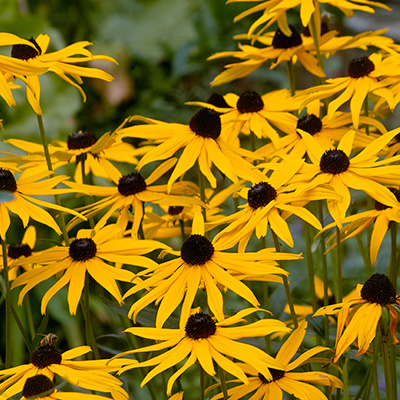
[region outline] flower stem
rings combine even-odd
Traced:
[[[48,143],[46,133],[44,128],[43,119],[41,115],[37,115],[38,124],[45,156],[47,164],[48,170],[54,172],[49,151],[48,147]],[[68,247],[69,244],[69,239],[66,227],[65,219],[64,218],[64,214],[60,211],[59,218],[59,225],[63,235],[65,243]],[[58,194],[54,194],[54,198],[57,205],[61,206],[61,200]]]
[[[379,342],[378,337],[375,337],[374,344],[374,349],[372,353],[372,367],[371,365],[372,371],[372,375],[374,390],[374,399],[376,400],[380,400],[379,388],[378,369],[378,362]]]
[[[0,238],[2,247],[3,267],[3,273],[5,285],[5,347],[5,361],[4,365],[5,369],[11,368],[11,311],[11,305],[10,288],[8,264],[7,255],[7,251],[6,242],[4,238]]]
[[[218,368],[221,384],[221,385],[223,393],[223,399],[226,400],[228,399],[228,395],[227,386],[225,378],[225,372],[218,364]]]
[[[318,33],[317,28],[317,21],[320,20],[320,10],[318,1],[316,1],[315,3],[314,1],[315,10],[310,21],[310,32],[313,39],[314,44],[318,62],[319,67],[323,70],[323,61],[322,56],[320,50],[319,44],[320,32],[320,28]],[[321,84],[325,83],[325,78],[320,78],[321,80]]]
[[[343,281],[342,272],[342,256],[340,228],[336,227],[336,236],[337,248],[336,246],[337,252],[337,258],[336,262],[337,272],[336,276],[337,280],[337,285],[336,283],[337,291],[337,295],[336,293],[337,299],[335,300],[339,303],[342,302],[343,296],[343,290],[342,279]]]
[[[199,164],[197,162],[198,170],[198,181],[200,192],[200,197],[201,201],[205,204],[206,203],[205,184],[205,178],[202,172],[201,172]],[[206,210],[204,206],[202,209],[202,211],[205,223],[207,221],[206,216]]]
[[[369,108],[368,97],[368,93],[364,101],[364,112],[366,117],[370,116],[369,115]],[[369,127],[368,123],[365,124],[366,134],[369,135]]]
[[[311,247],[312,243],[311,236],[311,229],[309,224],[305,223],[304,228],[305,226],[306,248],[307,259],[308,275],[309,284],[311,299],[311,303],[314,313],[318,307],[316,295],[315,291],[314,278],[314,265],[312,252]]]
[[[373,272],[369,257],[365,249],[365,247],[361,236],[359,235],[356,236],[356,237],[360,252],[362,256],[364,263],[366,272],[366,276],[369,277],[371,276]]]
[[[390,261],[389,274],[388,274],[391,281],[397,293],[397,224],[393,220],[390,224],[391,240],[391,254]]]
[[[295,87],[296,89],[294,71],[293,64],[292,60],[288,60],[286,63],[286,67],[289,83],[290,91],[292,96],[296,95],[295,94]]]
[[[206,390],[205,383],[205,372],[201,365],[199,363],[200,381],[200,400],[205,400],[205,388]]]
[[[79,163],[81,167],[82,181],[83,184],[86,184],[85,165],[85,161],[87,157],[87,153],[82,153],[84,154],[79,155],[76,160],[76,166],[77,168]],[[94,202],[90,199],[89,195],[84,195],[86,207],[87,206],[92,203]],[[89,220],[90,228],[93,229],[95,225],[93,217],[90,217]]]
[[[396,398],[394,394],[393,388],[396,383],[396,377],[392,375],[392,370],[390,364],[388,345],[387,341],[388,337],[386,328],[383,323],[382,319],[381,317],[380,323],[381,343],[382,355],[384,371],[385,381],[385,385],[387,396],[387,400],[395,400]]]

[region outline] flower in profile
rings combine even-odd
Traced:
[[[315,48],[312,38],[301,35],[293,25],[289,27],[291,34],[287,36],[278,28],[275,33],[271,32],[257,38],[257,39],[264,47],[260,48],[250,45],[239,45],[239,51],[220,52],[215,54],[208,58],[208,60],[213,60],[218,58],[229,57],[237,58],[244,61],[226,65],[225,70],[212,80],[211,86],[217,86],[247,76],[263,65],[266,61],[271,61],[270,70],[284,62],[289,61],[295,62],[298,60],[306,70],[316,76],[325,77],[325,73],[318,64],[318,62],[313,53]],[[333,36],[336,32],[329,32],[320,38],[321,44]]]
[[[34,254],[33,251],[36,241],[36,230],[34,226],[29,226],[26,230],[24,235],[20,243],[15,243],[8,245],[7,252],[7,263],[9,270],[9,279],[10,281],[14,280],[17,276],[19,265],[15,265],[16,261],[23,257],[28,257]],[[32,264],[25,264],[24,268],[26,271],[32,269]],[[3,267],[3,261],[0,257],[0,271],[2,271]],[[2,249],[0,249],[0,256],[2,255]]]
[[[338,315],[336,339],[334,354],[332,361],[336,362],[351,344],[357,340],[358,351],[355,356],[363,355],[369,348],[370,344],[376,335],[377,325],[381,317],[383,307],[387,308],[390,314],[390,331],[394,345],[398,342],[396,335],[396,329],[398,318],[398,306],[400,302],[393,285],[389,279],[385,274],[375,273],[363,285],[357,284],[358,297],[340,303],[327,306],[319,309],[313,316],[328,315]]]
[[[336,148],[323,148],[309,133],[299,130],[306,144],[308,154],[312,164],[305,163],[292,180],[293,185],[298,185],[294,196],[312,188],[327,184],[331,185],[336,193],[342,195],[341,199],[327,199],[328,210],[338,227],[341,227],[351,201],[350,188],[363,191],[376,200],[388,206],[397,208],[399,204],[394,194],[384,185],[388,184],[397,185],[400,169],[398,165],[386,165],[392,162],[392,158],[387,158],[378,162],[377,154],[390,142],[400,129],[395,129],[382,135],[371,143],[354,157],[350,158],[355,134],[353,130],[348,131],[343,137]]]
[[[317,346],[303,353],[292,362],[289,362],[296,354],[306,334],[307,322],[303,321],[299,326],[289,337],[281,347],[274,359],[284,365],[283,370],[270,368],[271,377],[267,377],[258,369],[248,363],[239,365],[248,376],[248,384],[242,384],[228,390],[228,400],[238,400],[255,391],[255,393],[252,398],[268,400],[282,399],[283,393],[285,392],[301,400],[318,399],[327,400],[327,397],[318,389],[314,385],[318,385],[329,386],[332,391],[336,388],[344,389],[343,383],[336,377],[330,374],[320,371],[298,372],[292,372],[298,367],[307,363],[313,362],[312,357],[317,354],[330,349],[321,346]],[[223,393],[219,393],[210,400],[217,400],[223,398]],[[239,380],[231,381],[232,382],[239,382]]]
[[[158,341],[158,344],[121,353],[117,357],[140,352],[155,351],[171,348],[162,354],[143,362],[138,363],[134,360],[125,359],[125,365],[119,370],[119,374],[133,368],[155,366],[146,376],[141,383],[142,387],[158,374],[188,358],[182,367],[175,372],[169,379],[167,385],[167,394],[170,395],[174,383],[187,369],[198,361],[205,372],[211,376],[215,376],[214,361],[225,371],[233,375],[245,383],[249,381],[243,371],[232,359],[236,359],[248,363],[269,379],[273,379],[269,369],[283,369],[282,363],[276,360],[256,347],[245,343],[239,342],[238,339],[249,337],[265,336],[278,331],[287,332],[291,331],[280,321],[273,319],[262,319],[244,326],[230,326],[243,321],[244,317],[258,310],[252,308],[243,310],[232,316],[217,322],[208,314],[202,312],[192,313],[178,329],[171,329],[140,327],[132,327],[124,331],[134,335]]]
[[[23,396],[20,400],[31,400],[35,399],[52,400],[76,400],[78,396],[84,400],[104,400],[105,397],[93,394],[82,393],[64,392],[59,392],[56,388],[54,383],[47,376],[42,374],[37,375],[33,376],[26,379],[22,392]]]
[[[358,129],[362,106],[369,93],[372,93],[381,98],[388,103],[389,107],[393,110],[396,104],[393,93],[387,88],[393,83],[393,79],[386,79],[400,74],[400,64],[398,60],[390,58],[384,59],[382,54],[374,53],[368,57],[364,56],[350,61],[348,67],[348,77],[340,77],[326,80],[325,84],[307,89],[300,94],[302,95],[309,94],[303,105],[305,105],[314,100],[328,98],[340,92],[342,92],[339,96],[329,103],[327,116],[330,120],[339,107],[350,100],[350,106],[354,127]]]
[[[184,149],[168,181],[168,191],[170,191],[174,182],[194,165],[197,161],[201,172],[208,180],[212,188],[216,188],[217,182],[211,170],[212,164],[233,182],[237,184],[239,176],[245,180],[259,175],[252,165],[242,157],[249,157],[254,159],[254,155],[250,152],[232,145],[223,139],[221,120],[219,113],[210,108],[203,108],[191,118],[189,125],[174,123],[168,123],[152,120],[144,119],[150,123],[146,125],[137,125],[124,128],[120,131],[121,136],[134,137],[150,140],[162,141],[159,145],[144,155],[137,165],[138,170],[150,162],[168,159],[174,155],[179,149]],[[133,117],[138,120],[142,117]]]
[[[208,306],[219,322],[224,319],[223,304],[223,297],[220,286],[231,290],[254,306],[259,306],[258,300],[253,293],[240,279],[240,274],[247,276],[248,280],[260,278],[276,281],[277,275],[289,275],[286,271],[276,266],[278,261],[283,259],[290,260],[299,259],[300,255],[276,252],[270,247],[257,252],[238,253],[224,252],[228,247],[207,239],[204,235],[205,231],[202,214],[200,212],[195,215],[193,222],[192,233],[183,244],[180,251],[168,251],[164,252],[178,257],[153,267],[148,267],[137,276],[150,276],[137,284],[126,292],[123,299],[142,290],[150,290],[132,305],[128,315],[135,320],[139,312],[153,302],[160,302],[156,320],[156,327],[162,327],[165,322],[183,300],[180,319],[185,322],[189,315],[199,287],[203,286],[207,295]]]
[[[95,60],[103,60],[117,63],[114,59],[108,56],[102,55],[93,55],[87,48],[91,43],[87,41],[83,41],[75,43],[55,52],[47,52],[51,38],[45,34],[40,34],[35,40],[32,36],[29,40],[30,44],[14,44],[11,53],[11,57],[17,59],[26,64],[28,70],[36,71],[39,68],[45,69],[44,72],[53,72],[68,83],[77,88],[82,95],[84,101],[86,101],[86,96],[80,85],[82,84],[82,77],[88,77],[110,81],[114,78],[109,74],[99,69],[91,67],[86,67],[74,64],[87,62]],[[16,70],[11,74],[26,83],[27,98],[29,102],[36,114],[42,115],[42,111],[40,105],[40,94],[41,88],[37,71],[33,76],[28,76]]]
[[[31,355],[30,363],[7,369],[0,370],[0,378],[6,379],[0,385],[0,400],[6,400],[23,391],[24,386],[27,379],[42,374],[52,381],[55,375],[60,377],[73,385],[89,390],[112,393],[115,400],[129,399],[128,395],[122,388],[122,382],[118,379],[109,373],[118,370],[119,365],[109,366],[106,359],[74,361],[73,359],[84,355],[92,351],[89,346],[80,346],[62,353],[56,346],[57,336],[53,334],[49,334],[43,339],[38,347]],[[51,340],[45,340],[51,336]]]
[[[11,193],[12,200],[0,203],[0,236],[5,240],[6,233],[10,225],[10,219],[9,212],[16,214],[22,221],[24,226],[27,226],[30,218],[48,226],[53,229],[61,236],[61,231],[53,217],[41,207],[45,207],[68,213],[73,214],[79,218],[84,218],[82,215],[75,211],[58,205],[34,198],[32,195],[40,196],[43,195],[49,195],[65,193],[71,193],[72,189],[59,189],[55,188],[59,183],[64,182],[69,177],[65,176],[58,176],[45,179],[52,173],[49,171],[44,171],[32,174],[31,171],[24,171],[17,180],[10,169],[0,168],[0,190]]]
[[[85,283],[86,272],[98,283],[102,286],[121,304],[122,298],[116,281],[132,282],[135,278],[135,274],[131,271],[111,266],[108,262],[120,263],[154,268],[157,264],[149,258],[141,256],[157,249],[168,249],[169,247],[160,242],[148,240],[136,240],[129,238],[120,238],[122,232],[120,228],[114,225],[109,225],[97,231],[84,229],[78,231],[77,236],[68,246],[58,246],[45,250],[37,255],[28,257],[15,263],[22,265],[29,263],[41,263],[43,267],[33,269],[22,274],[13,282],[12,289],[19,286],[24,285],[19,295],[19,304],[21,305],[24,297],[27,292],[40,283],[57,274],[64,272],[62,276],[45,294],[42,298],[41,311],[44,315],[49,300],[61,289],[69,283],[68,300],[70,314],[75,315]]]

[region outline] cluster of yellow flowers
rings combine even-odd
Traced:
[[[10,107],[16,105],[12,92],[18,79],[25,84],[27,99],[37,116],[43,144],[10,138],[9,143],[27,154],[18,157],[6,152],[0,160],[0,234],[3,272],[5,369],[0,370],[0,400],[6,400],[22,392],[23,399],[99,399],[100,395],[57,391],[54,375],[83,389],[110,394],[116,400],[129,399],[129,388],[111,374],[146,367],[141,387],[171,367],[179,366],[169,378],[164,389],[173,400],[185,397],[178,378],[196,362],[200,370],[199,399],[247,399],[282,399],[285,392],[299,399],[324,399],[333,394],[350,396],[348,356],[341,358],[353,343],[366,359],[368,381],[373,381],[375,398],[379,398],[378,365],[384,366],[387,399],[396,399],[396,332],[400,302],[397,293],[397,225],[400,221],[400,126],[390,130],[383,119],[400,103],[400,46],[380,31],[340,37],[321,16],[321,7],[334,6],[351,18],[354,11],[374,13],[374,7],[388,8],[380,3],[364,0],[253,0],[259,3],[240,14],[237,19],[263,13],[238,40],[250,42],[237,51],[214,54],[210,59],[229,57],[238,58],[211,82],[213,86],[243,78],[267,64],[272,70],[286,62],[290,87],[259,94],[253,87],[240,94],[211,95],[208,100],[189,103],[200,108],[186,125],[135,116],[128,117],[115,130],[98,137],[82,130],[69,136],[66,142],[47,143],[40,103],[40,75],[51,71],[81,91],[82,76],[110,81],[113,77],[97,68],[74,65],[94,60],[116,61],[85,49],[90,43],[81,41],[56,52],[47,52],[50,38],[44,34],[26,41],[12,34],[0,33],[0,45],[12,46],[11,57],[0,56],[0,94]],[[29,364],[11,367],[11,319],[30,291],[46,280],[48,289],[41,297],[41,314],[46,314],[49,301],[68,285],[68,311],[75,316],[80,304],[85,315],[87,344],[93,348],[95,360],[73,361],[92,349],[85,345],[62,353],[56,348],[57,336],[48,333],[35,350],[27,336],[27,348],[32,352]],[[120,304],[128,303],[127,316],[133,324],[124,332],[157,342],[100,359],[91,319],[89,276]],[[301,219],[307,243],[303,252],[307,260],[310,301],[307,306],[293,304],[287,261],[301,268],[302,254],[281,251],[281,241],[291,248],[298,242],[292,235],[292,215]],[[342,242],[356,236],[365,262],[365,283],[343,296]],[[349,61],[348,76],[326,79],[323,62],[336,52],[355,48],[367,51],[371,46],[379,50]],[[34,252],[36,233],[30,218],[64,236],[58,245]],[[286,294],[288,320],[260,316],[268,311],[271,291],[282,285]],[[390,227],[392,250],[387,275],[373,271],[381,245]],[[17,215],[27,229],[20,245],[7,243],[7,232],[14,227],[9,212]],[[296,89],[295,69],[304,67],[320,84],[304,89]],[[86,201],[81,208],[67,208],[58,195],[75,194]],[[138,326],[137,320],[142,309],[155,309],[154,326]],[[371,386],[358,381],[357,398],[369,398]],[[251,304],[238,310],[226,300],[230,291],[240,298],[236,304]],[[239,339],[265,337],[265,349]],[[287,12],[296,13],[301,32],[288,22]],[[57,173],[69,164],[75,164],[74,177]],[[313,251],[319,246],[321,267],[315,268]],[[18,304],[14,304],[9,292],[20,287]],[[164,351],[145,360],[135,353]],[[351,205],[358,201],[367,211],[354,213]],[[123,175],[117,163],[130,165],[132,172]],[[336,324],[335,345],[331,343],[330,326]],[[185,180],[197,167],[198,181]],[[125,139],[134,138],[143,143],[136,148]],[[326,252],[331,251],[333,262],[329,272]],[[41,195],[54,195],[54,203],[40,199]],[[366,235],[370,252],[365,250],[362,234]],[[334,296],[328,287],[328,281],[334,281]],[[175,328],[164,326],[174,318]],[[279,349],[276,344],[290,333]],[[264,291],[262,302],[255,294]],[[153,400],[159,395],[149,388]],[[45,208],[57,211],[55,218]],[[313,357],[325,351],[326,357]],[[227,382],[226,375],[237,378]],[[311,234],[318,233],[313,244]]]

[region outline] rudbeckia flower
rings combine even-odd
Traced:
[[[235,376],[245,383],[249,381],[243,371],[232,359],[236,359],[246,362],[251,365],[268,378],[273,379],[269,368],[283,369],[281,362],[275,360],[270,356],[256,347],[236,340],[243,338],[265,336],[278,331],[287,332],[291,331],[280,321],[273,319],[265,319],[243,326],[230,326],[242,321],[244,317],[258,310],[253,308],[243,310],[238,313],[219,322],[215,322],[210,315],[200,312],[190,315],[178,329],[169,329],[138,327],[129,328],[124,331],[147,339],[158,340],[157,344],[121,353],[116,357],[141,352],[150,352],[171,348],[162,354],[143,362],[138,363],[134,360],[125,359],[126,366],[122,367],[118,373],[122,373],[133,368],[155,366],[146,376],[140,385],[143,386],[158,374],[171,367],[178,364],[187,357],[185,364],[169,378],[167,385],[167,394],[170,396],[174,381],[197,361],[208,375],[215,376],[214,361],[225,371]]]
[[[289,275],[286,271],[276,266],[276,260],[290,260],[299,259],[300,255],[276,252],[270,248],[253,253],[231,253],[222,251],[231,247],[220,245],[214,241],[210,242],[205,236],[204,221],[201,213],[197,213],[193,221],[192,233],[183,244],[180,251],[173,251],[167,250],[166,253],[179,257],[153,267],[148,267],[137,276],[150,276],[126,292],[124,298],[145,289],[152,288],[131,306],[128,316],[136,320],[137,314],[149,304],[156,301],[160,303],[156,319],[156,326],[161,328],[167,319],[184,299],[181,311],[181,320],[185,321],[188,317],[197,292],[201,284],[206,291],[208,306],[219,322],[224,319],[223,304],[223,296],[218,286],[226,287],[255,306],[259,305],[258,301],[252,291],[232,273],[258,278],[262,276],[266,280],[278,281],[277,275]]]
[[[36,241],[36,231],[34,226],[29,226],[26,230],[24,235],[20,243],[16,243],[8,245],[7,250],[7,263],[9,270],[9,279],[10,281],[14,280],[17,276],[19,265],[15,265],[16,261],[23,257],[30,257],[33,253],[33,249],[35,245]],[[32,264],[25,264],[24,267],[25,271],[32,269]],[[3,261],[1,256],[0,258],[0,272],[3,268]],[[2,254],[2,250],[0,247],[0,257]]]
[[[306,334],[307,322],[303,321],[300,325],[289,337],[281,347],[274,359],[284,365],[284,370],[269,368],[272,377],[266,377],[260,370],[249,364],[238,364],[249,377],[249,382],[235,387],[228,390],[228,400],[238,400],[255,391],[252,398],[262,400],[277,400],[283,398],[283,392],[293,396],[297,399],[304,400],[314,399],[327,400],[327,397],[317,388],[312,385],[321,385],[330,387],[332,392],[336,388],[344,389],[343,383],[336,377],[332,375],[321,371],[292,372],[301,365],[313,362],[312,357],[317,354],[330,349],[321,346],[317,346],[303,353],[292,362],[289,361],[294,357]],[[210,400],[217,400],[223,398],[223,393],[219,393]],[[239,380],[229,382],[240,382]]]
[[[112,366],[107,364],[107,360],[101,360],[74,361],[73,359],[92,351],[89,346],[80,346],[62,353],[56,346],[57,337],[53,334],[48,334],[54,338],[51,342],[42,339],[41,343],[37,349],[31,355],[30,363],[7,369],[0,370],[0,378],[7,378],[0,385],[0,399],[5,400],[10,398],[22,391],[28,378],[42,374],[51,380],[57,375],[73,385],[89,390],[112,393],[115,400],[121,400],[129,398],[128,394],[122,389],[122,382],[118,379],[110,374],[110,372],[116,371],[121,364]]]
[[[77,400],[81,399],[86,400],[104,400],[105,397],[93,394],[70,392],[61,392],[56,389],[54,383],[45,375],[39,374],[26,379],[22,392],[23,396],[20,400],[31,400],[35,399],[52,400]]]
[[[314,55],[315,47],[312,38],[300,34],[294,26],[290,26],[291,35],[287,36],[279,29],[274,33],[272,32],[257,38],[263,44],[264,48],[259,48],[249,45],[239,45],[239,51],[221,52],[215,54],[207,59],[211,60],[224,57],[234,57],[244,61],[237,63],[229,64],[225,66],[226,70],[221,73],[211,82],[211,86],[217,86],[247,76],[253,72],[266,62],[271,61],[270,69],[273,69],[284,61],[292,61],[294,64],[298,60],[308,72],[319,77],[325,77],[325,73],[318,64],[318,62]],[[320,38],[321,45],[335,34],[335,32],[329,32]]]
[[[250,188],[243,188],[238,195],[247,200],[247,204],[239,206],[242,210],[214,222],[213,225],[230,224],[215,236],[215,243],[226,248],[232,247],[239,242],[239,251],[244,252],[254,231],[258,238],[267,236],[268,224],[275,234],[289,246],[293,248],[294,242],[285,218],[292,214],[296,215],[319,230],[323,228],[316,217],[304,207],[290,204],[298,202],[304,205],[310,201],[325,198],[339,198],[333,191],[325,189],[311,190],[296,198],[293,195],[293,188],[287,185],[303,165],[303,160],[294,158],[276,165],[276,169],[268,179],[265,175],[263,180],[255,184]],[[287,214],[282,216],[281,211]]]
[[[309,133],[299,130],[306,143],[308,154],[312,164],[304,164],[291,182],[299,186],[294,195],[300,194],[305,190],[328,184],[334,188],[335,192],[341,195],[341,199],[327,199],[328,209],[337,226],[341,227],[347,210],[351,202],[351,198],[349,188],[363,191],[376,200],[388,206],[398,207],[399,203],[394,195],[384,184],[396,185],[399,179],[400,169],[399,165],[385,165],[397,160],[396,157],[388,158],[377,162],[377,155],[400,130],[399,128],[386,133],[371,143],[354,157],[350,158],[355,132],[351,130],[343,136],[336,148],[323,148]]]
[[[376,335],[377,325],[381,317],[383,307],[387,308],[391,316],[390,328],[393,344],[399,343],[396,337],[396,328],[398,320],[398,306],[400,302],[393,285],[385,274],[375,273],[366,281],[364,285],[357,285],[358,296],[350,300],[340,303],[327,306],[320,309],[313,316],[338,314],[336,340],[334,354],[331,362],[336,362],[351,344],[356,340],[358,349],[356,356],[364,354],[369,348],[370,344]]]
[[[253,170],[253,166],[242,157],[248,157],[254,160],[254,155],[250,152],[232,145],[224,140],[221,130],[221,119],[219,113],[209,108],[203,108],[191,118],[189,125],[170,123],[146,119],[150,123],[146,125],[137,125],[121,129],[120,135],[160,141],[163,142],[144,155],[137,165],[138,170],[150,162],[168,159],[174,155],[179,149],[184,149],[168,181],[168,191],[172,189],[172,184],[198,161],[199,168],[210,184],[212,188],[216,188],[217,182],[211,170],[212,163],[234,183],[238,183],[238,177],[248,179],[259,174]]]
[[[88,77],[100,79],[107,81],[113,80],[112,76],[104,71],[96,68],[79,66],[73,64],[99,60],[103,60],[117,63],[113,58],[103,55],[93,55],[86,47],[92,44],[87,41],[83,41],[75,43],[55,52],[47,52],[50,41],[49,35],[40,34],[36,39],[32,38],[29,39],[30,45],[26,44],[14,44],[11,53],[12,58],[18,59],[25,63],[28,70],[35,71],[39,68],[44,69],[44,72],[53,72],[68,83],[77,88],[81,93],[84,101],[86,101],[86,96],[80,85],[82,82],[82,77]],[[27,98],[29,102],[36,114],[42,115],[42,111],[40,105],[40,94],[41,88],[37,71],[34,75],[22,74],[16,69],[10,74],[26,83]]]
[[[62,176],[47,178],[51,173],[50,171],[43,171],[32,175],[31,171],[26,171],[16,180],[12,171],[4,168],[0,168],[0,190],[8,192],[12,195],[13,199],[7,202],[0,203],[0,236],[5,240],[6,233],[10,225],[10,219],[9,212],[16,214],[22,221],[25,227],[27,226],[30,218],[48,226],[53,229],[61,236],[61,231],[54,219],[50,214],[39,206],[45,207],[72,214],[80,218],[84,218],[77,212],[61,206],[34,198],[32,195],[42,196],[43,195],[49,195],[65,193],[71,193],[72,189],[60,189],[54,188],[60,183],[65,181],[68,177]]]
[[[386,79],[400,74],[400,63],[399,58],[382,59],[382,54],[374,53],[368,57],[364,56],[356,59],[351,60],[348,66],[348,77],[340,77],[326,80],[326,84],[310,88],[301,92],[301,95],[309,94],[303,105],[315,100],[328,98],[340,92],[342,92],[339,96],[329,103],[327,116],[330,120],[339,107],[350,100],[350,106],[354,127],[358,129],[362,106],[369,93],[371,93],[383,99],[389,106],[393,110],[396,104],[394,95],[388,87],[393,83],[393,79]]]
[[[135,274],[130,271],[114,267],[105,262],[120,263],[154,268],[157,264],[149,258],[141,256],[157,249],[168,249],[169,247],[159,242],[147,240],[136,240],[129,238],[117,238],[122,235],[121,229],[114,225],[108,225],[102,229],[95,231],[84,229],[78,231],[76,239],[71,242],[69,246],[57,246],[44,251],[35,256],[31,256],[16,262],[21,265],[28,263],[41,263],[43,267],[30,270],[19,276],[13,283],[12,288],[25,285],[19,295],[19,305],[21,305],[24,297],[27,292],[40,283],[59,273],[64,272],[62,276],[45,294],[42,298],[41,311],[44,315],[49,300],[61,289],[69,283],[68,299],[70,315],[75,315],[85,283],[86,272],[98,283],[102,286],[121,304],[122,298],[116,281],[132,282],[135,278]]]

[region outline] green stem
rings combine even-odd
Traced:
[[[201,172],[199,164],[197,162],[198,170],[198,181],[200,192],[200,197],[201,201],[205,204],[206,203],[205,186],[205,178],[202,172]],[[204,206],[202,209],[202,211],[205,223],[207,221],[206,216],[206,210]]]
[[[257,140],[256,136],[252,130],[250,134],[251,147],[251,151],[254,152],[255,152],[257,148],[256,143],[256,138]]]
[[[340,230],[337,226],[336,228],[336,234],[337,248],[336,246],[337,254],[337,258],[336,262],[337,272],[336,276],[337,280],[336,286],[337,288],[336,301],[341,304],[343,297],[343,287],[342,280],[343,282],[342,271],[342,258],[341,243],[341,239]]]
[[[295,328],[298,328],[299,324],[298,323],[297,316],[295,312],[293,301],[287,277],[283,275],[284,276],[282,276],[287,300],[294,325]],[[271,230],[273,239],[276,251],[280,253],[281,249],[278,236],[275,233],[271,228]],[[285,266],[283,260],[278,260],[279,264],[281,268],[285,269]]]
[[[76,165],[77,169],[79,163],[81,167],[82,181],[83,184],[86,184],[85,166],[85,162],[87,157],[87,153],[83,153],[77,157],[76,161]],[[87,206],[93,203],[93,202],[89,195],[84,195],[86,207]],[[89,219],[89,224],[91,229],[93,229],[95,225],[93,216],[92,218],[91,216]]]
[[[181,232],[182,243],[184,243],[186,239],[184,223],[184,220],[183,219],[179,219],[179,221]]]
[[[28,292],[25,296],[25,306],[28,323],[29,330],[31,338],[32,341],[34,339],[36,335],[33,319],[32,310],[29,293]]]
[[[295,87],[296,89],[294,71],[293,64],[292,60],[288,60],[286,63],[286,67],[289,83],[290,91],[292,96],[296,95],[295,94]]]
[[[365,249],[365,248],[361,235],[357,235],[356,237],[360,252],[362,256],[364,263],[366,272],[366,276],[369,277],[371,276],[373,272],[369,257]]]
[[[41,115],[37,115],[38,124],[45,156],[47,164],[48,170],[54,172],[48,147],[48,143],[46,133],[44,128],[43,119]],[[69,239],[66,227],[65,219],[64,218],[64,214],[60,211],[59,218],[59,225],[63,235],[65,243],[68,247],[69,244]],[[54,198],[57,205],[61,206],[61,200],[58,194],[54,194]]]
[[[398,224],[393,221],[392,220],[390,224],[391,240],[391,254],[390,261],[389,274],[388,274],[391,281],[397,293],[397,225]]]
[[[317,299],[315,291],[314,276],[314,265],[312,252],[311,245],[312,247],[311,230],[309,224],[305,223],[304,228],[305,226],[306,246],[307,261],[308,273],[308,278],[311,297],[311,303],[314,313],[318,308]]]
[[[369,115],[369,108],[368,97],[368,93],[364,101],[364,112],[366,117],[370,116]],[[369,127],[368,123],[365,124],[366,134],[369,135]]]
[[[11,338],[12,340],[11,331],[11,305],[10,288],[8,264],[6,243],[5,239],[1,238],[2,251],[3,263],[3,273],[5,285],[5,362],[4,366],[6,370],[11,367]]]
[[[206,390],[205,383],[205,372],[201,365],[199,363],[200,381],[200,400],[205,400],[205,388]]]
[[[380,400],[379,386],[378,369],[378,362],[379,342],[378,338],[376,335],[374,342],[374,349],[372,353],[372,367],[371,365],[372,371],[372,376],[374,391],[374,399],[376,400]]]
[[[223,399],[226,400],[228,399],[228,395],[227,386],[225,378],[225,372],[218,364],[218,368],[221,384],[221,385],[223,393]]]
[[[387,396],[387,400],[395,400],[393,389],[393,379],[396,378],[392,376],[391,372],[388,347],[387,339],[388,335],[386,333],[386,328],[384,327],[381,318],[380,325],[381,339],[382,359],[383,363],[385,380],[385,384]]]
[[[317,14],[320,14],[319,4],[317,0],[314,4],[315,6],[315,10],[310,21],[310,29],[314,44],[316,52],[318,63],[318,64],[322,70],[323,68],[323,61],[319,45],[319,36],[317,32],[317,28],[316,24]],[[325,79],[324,78],[320,78],[321,80],[321,84],[325,83]]]

